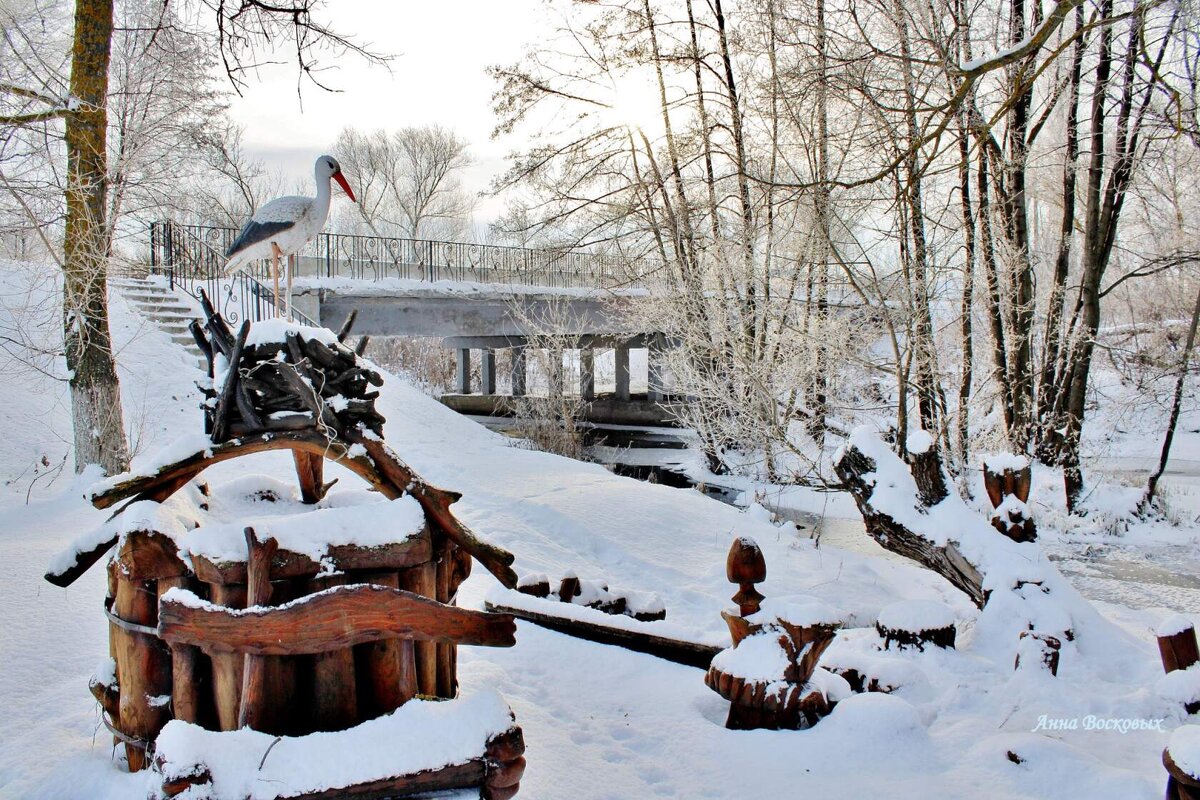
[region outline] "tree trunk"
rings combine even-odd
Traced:
[[[63,313],[65,358],[70,377],[74,430],[75,465],[78,472],[91,463],[99,463],[110,475],[123,471],[128,464],[128,452],[122,418],[119,386],[111,344],[107,306],[106,149],[108,71],[113,20],[113,0],[77,0],[69,93],[78,107],[66,116],[67,171]]]
[[[1191,357],[1193,352],[1198,324],[1200,320],[1200,294],[1198,294],[1194,306],[1176,383],[1171,411],[1161,450],[1159,463],[1155,472],[1149,477],[1144,495],[1139,503],[1138,512],[1145,513],[1154,498],[1158,482],[1165,471],[1169,457],[1175,431],[1180,414],[1184,390],[1190,366]]]

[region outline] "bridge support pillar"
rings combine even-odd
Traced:
[[[662,402],[665,398],[664,375],[664,351],[661,343],[653,340],[648,347],[647,360],[648,372],[647,381],[649,402]]]
[[[480,360],[481,384],[481,393],[487,395],[492,395],[496,394],[496,365],[495,350],[490,348],[481,349]]]
[[[513,397],[525,396],[527,383],[527,369],[526,348],[523,344],[512,348],[511,359],[511,393]]]
[[[565,353],[560,349],[548,349],[547,352],[550,373],[548,377],[549,383],[549,396],[552,398],[561,398],[564,393],[564,368],[563,361]]]
[[[579,353],[579,391],[581,399],[585,401],[591,401],[595,399],[594,352],[593,348],[580,348]]]
[[[616,399],[620,401],[629,401],[631,397],[630,386],[629,348],[624,346],[614,347],[615,365],[615,391]]]
[[[469,348],[456,348],[456,368],[455,387],[458,394],[471,394],[471,352]]]

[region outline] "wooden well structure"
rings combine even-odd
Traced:
[[[476,537],[449,509],[460,495],[428,484],[382,441],[383,418],[373,409],[381,377],[346,344],[349,322],[340,334],[276,322],[243,325],[236,335],[205,300],[206,325],[193,324],[193,333],[208,359],[204,438],[182,438],[150,470],[119,476],[96,489],[90,498],[97,508],[119,506],[104,527],[45,577],[65,587],[110,551],[105,608],[110,630],[111,675],[102,670],[90,684],[116,741],[124,747],[130,770],[155,767],[164,772],[163,797],[211,780],[221,764],[191,769],[185,780],[154,759],[156,738],[171,720],[216,732],[245,728],[286,737],[349,729],[397,710],[412,699],[456,698],[458,645],[512,646],[516,627],[511,616],[456,608],[457,589],[477,560],[509,588],[515,585],[511,554]],[[334,461],[364,479],[381,497],[380,510],[407,509],[410,522],[385,542],[331,544],[320,559],[284,546],[272,536],[271,525],[245,526],[243,554],[217,557],[189,550],[161,512],[167,502],[199,517],[220,501],[199,477],[209,466],[246,455],[279,449],[292,453],[302,503],[315,510],[333,483],[324,483],[324,461]],[[381,775],[355,796],[402,796],[407,792],[479,786],[485,798],[515,795],[524,766],[522,733],[514,724],[491,739],[470,763],[427,766],[419,775]],[[186,534],[194,541],[206,534],[201,523]],[[336,796],[316,793],[283,796]]]

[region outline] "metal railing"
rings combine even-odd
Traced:
[[[224,274],[225,252],[233,237],[213,236],[210,232],[224,233],[227,229],[213,228],[205,229],[166,222],[150,224],[150,255],[151,273],[165,276],[171,289],[179,289],[199,302],[202,290],[229,323],[236,324],[244,320],[255,322],[276,317],[274,293],[265,283],[269,278],[265,265],[254,266],[230,276]],[[319,327],[317,322],[292,307],[289,318],[304,325]]]
[[[640,282],[627,274],[626,262],[621,258],[571,250],[535,249],[495,245],[325,233],[313,239],[297,257],[296,277],[377,281],[400,279],[424,281],[447,280],[555,288],[620,288],[641,286]],[[232,228],[161,222],[151,224],[152,249],[163,264],[169,256],[177,274],[182,274],[185,265],[179,255],[162,250],[180,240],[202,242],[212,251],[223,254],[238,233]],[[207,263],[196,267],[207,271]]]

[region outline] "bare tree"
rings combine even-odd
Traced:
[[[362,187],[357,204],[363,220],[372,233],[409,238],[462,238],[469,234],[474,200],[462,185],[462,173],[471,161],[465,140],[441,126],[403,127],[390,135],[382,130],[364,134],[352,128],[344,129],[334,144],[334,149],[355,186]]]

